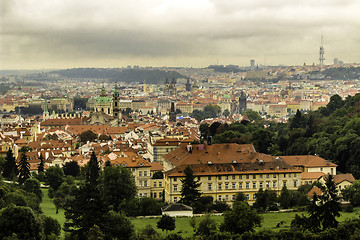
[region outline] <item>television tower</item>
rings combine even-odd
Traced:
[[[323,39],[323,35],[321,35],[321,44],[319,54],[319,63],[320,69],[324,64],[324,59],[325,61],[324,54]]]

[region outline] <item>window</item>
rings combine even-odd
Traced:
[[[291,173],[287,174],[289,175],[289,178],[291,178]]]
[[[177,185],[175,185],[173,187],[175,193],[177,190]]]
[[[276,178],[276,174],[273,174],[273,178]]]
[[[232,201],[235,201],[236,195],[232,195]]]
[[[253,194],[253,200],[256,200],[256,194]]]
[[[218,197],[219,202],[220,201],[222,201],[222,196],[220,194]]]
[[[239,179],[242,179],[242,175],[239,175]]]
[[[208,180],[211,180],[211,176],[208,176]]]
[[[139,181],[139,186],[142,187],[142,181]]]
[[[277,185],[275,180],[273,183],[273,188],[276,188]]]
[[[249,175],[246,175],[246,179],[249,179]]]
[[[270,182],[266,182],[266,188],[270,188]]]
[[[236,187],[236,183],[232,183],[232,189],[235,189]]]
[[[263,188],[263,182],[260,182],[259,184],[259,188]]]
[[[142,171],[139,171],[139,177],[142,177]]]
[[[157,193],[154,193],[153,196],[155,198],[157,198]]]
[[[235,179],[235,175],[232,175],[232,179],[234,180]]]
[[[144,197],[147,197],[147,193],[144,193]]]
[[[255,190],[256,186],[256,183],[254,181],[253,183],[253,187]]]
[[[286,172],[284,175],[284,178],[286,178]]]
[[[323,171],[323,167],[321,167],[320,169],[321,173]]]
[[[228,201],[229,200],[229,196],[227,194],[225,197],[225,201]]]
[[[174,201],[176,204],[177,201],[177,197],[174,197]]]
[[[239,183],[239,189],[242,189],[243,188],[243,184],[241,183]]]
[[[293,175],[295,178],[297,176],[295,172]]]
[[[208,190],[211,191],[212,189],[212,184],[208,184]]]
[[[220,182],[218,185],[218,190],[221,190],[222,188],[222,184]]]
[[[254,173],[253,178],[254,179],[256,179],[256,175]]]
[[[294,180],[294,187],[297,187],[297,182],[298,181]]]
[[[259,177],[262,178],[263,178],[263,174],[260,174]]]
[[[227,183],[225,183],[225,189],[228,190],[229,188],[229,184]]]
[[[245,196],[247,201],[248,199],[249,201],[249,194],[247,194]]]
[[[246,189],[247,189],[251,188],[249,187],[249,183],[246,183]]]
[[[153,185],[154,185],[154,187],[156,187],[156,186],[157,185],[155,181]]]
[[[159,192],[159,198],[162,198],[162,192]]]
[[[175,176],[174,179],[175,183],[177,180],[177,178]]]
[[[144,181],[144,187],[147,187],[147,181]]]
[[[147,171],[144,171],[144,176],[147,176]]]
[[[221,176],[218,176],[218,180],[221,180]]]
[[[287,182],[285,181],[283,181],[283,186],[286,187]]]
[[[159,182],[159,187],[162,187],[162,182]]]
[[[267,173],[266,178],[270,178],[270,174],[268,174]]]
[[[142,198],[142,193],[139,193],[139,197]]]

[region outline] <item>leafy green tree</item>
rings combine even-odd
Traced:
[[[227,117],[230,115],[230,111],[227,109],[226,108],[223,112],[223,114],[226,118]]]
[[[120,166],[115,167],[107,167],[105,168],[100,180],[100,184],[102,195],[104,201],[107,205],[111,205],[115,211],[120,210],[119,205],[124,201],[126,202],[132,199],[136,196],[137,188],[133,179],[132,173],[127,169]],[[127,203],[126,205],[122,207],[126,207]]]
[[[234,202],[232,210],[224,213],[224,219],[220,227],[220,231],[226,231],[237,234],[242,234],[248,231],[254,231],[254,227],[260,226],[262,220],[261,216],[256,213],[255,210],[251,209],[247,202],[243,201]]]
[[[182,197],[181,201],[185,204],[189,205],[196,201],[200,198],[201,194],[200,190],[198,188],[200,187],[201,183],[195,180],[195,177],[191,168],[190,165],[187,165],[184,170],[185,178],[181,180],[182,184],[181,193]]]
[[[253,205],[254,208],[257,209],[264,211],[266,210],[267,206],[267,198],[266,194],[261,187],[256,194],[256,200],[254,204]]]
[[[22,185],[26,180],[26,179],[30,178],[31,174],[30,173],[30,165],[27,159],[27,156],[25,152],[22,152],[20,161],[19,162],[19,178],[18,180],[20,185]]]
[[[48,169],[46,170],[45,175],[46,184],[50,185],[51,188],[56,191],[64,181],[64,173],[62,169],[58,166],[52,166]]]
[[[269,131],[265,129],[260,129],[258,130],[253,132],[251,140],[257,151],[263,153],[267,154],[269,151],[270,146],[273,144],[273,134]]]
[[[26,180],[24,184],[24,190],[29,193],[34,193],[41,201],[43,194],[40,187],[40,182],[36,179],[30,178]]]
[[[105,219],[106,219],[100,226],[105,235],[105,239],[115,239],[124,240],[131,239],[131,238],[134,234],[134,227],[129,219],[123,213],[119,213],[114,211],[110,211],[105,215]]]
[[[41,225],[37,220],[36,216],[31,208],[28,207],[11,205],[0,210],[0,239],[4,239],[6,237],[11,237],[14,233],[20,239],[32,239],[41,240]]]
[[[80,141],[80,142],[85,143],[87,143],[87,141],[93,142],[94,141],[97,139],[97,135],[93,132],[90,130],[86,130],[88,131],[83,132],[79,135]]]
[[[9,179],[13,179],[17,176],[18,172],[18,170],[15,157],[14,157],[11,149],[10,148],[7,152],[5,159],[5,163],[3,167],[3,172],[2,174],[4,178]]]
[[[355,207],[360,206],[360,183],[358,182],[354,182],[352,185],[348,186],[341,190],[341,193],[345,201],[350,201],[353,206]]]
[[[144,229],[140,230],[139,235],[138,233],[137,239],[142,240],[153,240],[160,239],[159,233],[150,225],[147,225]]]
[[[166,230],[166,234],[170,229],[170,231],[174,230],[176,226],[175,225],[175,218],[171,217],[170,216],[165,214],[166,215],[163,215],[157,223],[157,228],[164,230],[162,231]]]
[[[74,177],[78,176],[80,173],[80,167],[76,161],[72,161],[70,162],[66,162],[62,169],[63,169],[65,176],[70,175]]]
[[[44,159],[41,153],[39,157],[40,162],[38,168],[38,173],[44,172]]]
[[[163,179],[163,172],[161,171],[157,171],[153,173],[152,179]]]
[[[49,216],[46,216],[42,215],[40,219],[41,221],[44,234],[47,238],[48,240],[52,236],[60,237],[61,230],[61,226],[59,222],[55,219]]]
[[[195,228],[195,235],[197,235],[209,237],[213,235],[217,232],[217,224],[215,220],[208,214],[206,214],[204,218],[199,222]]]
[[[290,193],[286,186],[283,186],[283,187],[280,194],[279,199],[280,206],[285,209],[288,209],[289,208],[291,204]]]

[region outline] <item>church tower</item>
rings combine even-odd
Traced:
[[[186,86],[185,84],[186,88],[186,91],[191,91],[191,85],[189,77],[187,80]]]
[[[117,84],[116,83],[113,95],[113,102],[112,100],[113,106],[112,105],[113,110],[113,116],[117,119],[121,119],[120,102],[118,88]]]
[[[239,111],[241,112],[245,112],[247,108],[247,97],[245,93],[243,92],[245,91],[241,91],[241,94],[239,98]]]
[[[170,89],[170,85],[167,77],[166,76],[164,91],[165,94],[167,95],[171,94],[169,93]]]
[[[176,81],[175,77],[173,77],[170,87],[170,94],[171,96],[175,96],[176,94]]]
[[[45,99],[44,104],[43,121],[44,120],[50,119],[49,118],[49,113],[47,103],[47,99]]]

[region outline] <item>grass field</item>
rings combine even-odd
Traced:
[[[286,212],[282,213],[270,213],[260,214],[263,218],[262,225],[261,227],[257,228],[257,230],[264,229],[276,230],[283,229],[290,227],[290,224],[296,213],[297,214],[302,214],[306,215],[306,212]],[[42,189],[44,195],[43,200],[40,206],[45,216],[50,216],[58,220],[62,227],[65,221],[64,210],[60,209],[58,214],[56,214],[56,210],[54,205],[49,198],[47,189]],[[150,225],[161,235],[165,235],[166,233],[157,228],[156,225],[159,218],[130,218],[134,226],[136,231],[143,229],[148,225]],[[176,218],[176,227],[174,231],[168,233],[178,233],[185,237],[190,236],[194,234],[193,230],[189,224],[190,218],[184,217]],[[344,221],[349,218],[360,217],[360,207],[357,208],[354,208],[354,212],[351,213],[341,212],[341,216],[337,219],[340,221]],[[219,226],[223,220],[223,216],[213,216],[211,217],[216,220]],[[281,221],[286,222],[279,228],[275,227]],[[200,221],[204,217],[196,217],[196,221]],[[62,237],[64,236],[64,232],[62,230]]]

